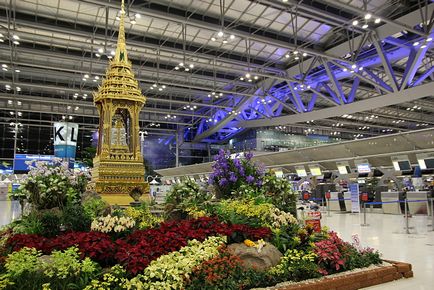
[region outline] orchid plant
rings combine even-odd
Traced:
[[[229,151],[220,150],[218,155],[214,158],[215,162],[212,167],[214,171],[210,174],[209,183],[215,186],[217,193],[217,197],[226,198],[231,196],[238,191],[239,188],[243,185],[248,185],[254,187],[258,187],[262,186],[265,172],[265,168],[263,165],[254,163],[252,159],[253,155],[252,153],[246,153],[243,158],[239,155],[237,155],[232,159]]]
[[[39,210],[44,209],[50,209],[56,207],[62,208],[68,203],[74,203],[79,201],[81,194],[85,189],[88,177],[82,174],[77,174],[68,168],[68,163],[63,161],[59,158],[54,158],[51,164],[44,161],[28,161],[29,168],[29,172],[23,179],[19,188],[11,194],[11,199],[21,200],[27,200],[34,207]]]

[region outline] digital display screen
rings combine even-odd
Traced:
[[[362,164],[357,164],[357,167],[358,173],[369,173],[371,172],[371,168],[369,164],[365,163],[360,163]]]
[[[426,169],[433,169],[434,167],[434,158],[432,159],[424,159],[425,163]]]
[[[349,166],[341,165],[342,166],[338,166],[338,170],[340,174],[347,174],[351,173],[351,168]]]
[[[393,162],[395,170],[398,171],[408,171],[412,169],[410,162],[407,160],[403,160],[401,161],[395,161]]]
[[[321,169],[318,167],[310,167],[310,171],[313,176],[321,176],[322,174]]]
[[[307,173],[305,169],[303,168],[296,168],[296,172],[299,177],[306,177],[307,175]]]

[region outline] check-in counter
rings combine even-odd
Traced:
[[[333,211],[341,211],[340,203],[338,199],[339,197],[339,193],[337,192],[330,192],[330,200],[326,200],[326,201],[328,204],[330,210]]]
[[[407,194],[408,205],[409,213],[413,215],[416,214],[427,215],[428,213],[428,207],[429,207],[427,199],[428,197],[428,192],[426,191],[421,191],[417,192],[409,191]],[[423,200],[419,202],[411,202],[414,201],[418,201]]]
[[[383,213],[388,214],[401,214],[401,211],[400,204],[401,203],[395,202],[399,200],[399,192],[381,192],[381,201],[384,202],[391,202],[393,201],[395,203],[388,203],[382,204],[383,212]]]

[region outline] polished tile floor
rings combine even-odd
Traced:
[[[367,213],[367,222],[368,226],[361,226],[363,219],[363,215],[345,213],[345,214],[331,212],[329,217],[327,213],[323,213],[322,224],[337,232],[344,240],[351,241],[352,235],[357,234],[359,237],[363,246],[369,246],[379,250],[383,253],[383,258],[388,259],[412,263],[415,277],[410,279],[405,279],[378,286],[368,288],[366,289],[423,290],[434,289],[434,231],[432,231],[431,222],[430,218],[419,216],[414,216],[409,220],[410,234],[407,234],[404,228],[405,224],[405,219],[400,215],[390,215],[371,213]],[[0,225],[4,225],[8,223],[19,216],[20,210],[20,206],[16,202],[4,201],[0,201]]]
[[[405,228],[405,220],[402,215],[388,215],[384,214],[368,213],[366,218],[368,226],[360,226],[363,221],[363,216],[358,214],[340,213],[332,213],[329,218],[326,213],[323,216],[322,224],[337,232],[345,240],[350,241],[353,234],[357,234],[359,237],[363,246],[369,246],[378,249],[383,254],[383,258],[397,261],[410,262],[413,266],[414,278],[404,279],[381,285],[367,288],[365,289],[422,290],[434,289],[434,233],[431,226],[431,217],[421,216],[414,216],[409,219],[409,224],[410,234],[407,234]]]

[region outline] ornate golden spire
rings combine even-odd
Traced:
[[[132,70],[132,64],[128,59],[127,54],[124,23],[125,13],[124,0],[122,0],[118,39],[115,55],[107,68],[106,75],[94,96],[94,102],[99,114],[99,134],[97,154],[94,160],[94,167],[92,173],[92,178],[97,192],[105,196],[106,200],[114,204],[129,204],[112,198],[119,195],[123,199],[129,199],[128,193],[133,193],[137,192],[148,193],[148,186],[144,179],[145,169],[143,163],[139,133],[140,127],[139,119],[141,110],[146,100],[142,93],[138,82]]]
[[[109,66],[106,72],[106,76],[102,81],[101,85],[98,89],[98,92],[94,93],[94,102],[96,103],[105,99],[114,99],[135,101],[144,104],[146,99],[141,93],[141,90],[132,70],[132,64],[128,59],[126,46],[125,31],[125,25],[124,21],[125,17],[125,9],[124,0],[122,0],[119,30],[116,52],[114,58],[110,61]]]
[[[118,37],[117,46],[116,50],[115,61],[122,61],[128,63],[127,51],[126,49],[125,30],[125,26],[124,22],[125,14],[125,7],[124,0],[122,0],[120,15],[120,20]]]

